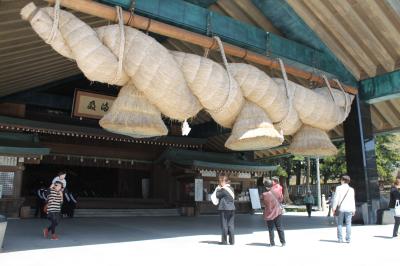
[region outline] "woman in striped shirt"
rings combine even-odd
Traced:
[[[63,201],[63,197],[62,190],[63,185],[61,182],[57,181],[50,187],[50,191],[48,197],[47,210],[48,218],[51,222],[50,226],[44,229],[43,230],[44,237],[47,238],[50,230],[51,236],[51,240],[58,240],[58,238],[56,234],[55,233],[55,229],[59,222],[60,218],[61,206]]]

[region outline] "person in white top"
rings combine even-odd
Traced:
[[[53,187],[56,181],[61,182],[63,187],[62,186],[62,191],[65,190],[65,189],[67,185],[66,178],[65,180],[66,176],[66,172],[64,171],[60,171],[62,172],[59,172],[57,176],[53,178],[52,183],[50,187]]]
[[[336,192],[334,197],[332,209],[333,209],[333,213],[337,216],[337,232],[338,242],[341,243],[343,242],[342,234],[343,220],[345,220],[346,228],[346,242],[350,244],[351,238],[351,228],[352,218],[354,215],[356,210],[355,201],[355,193],[353,188],[349,186],[351,178],[347,175],[343,175],[341,178],[341,185],[336,188]]]

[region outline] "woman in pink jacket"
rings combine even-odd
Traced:
[[[264,220],[266,220],[269,233],[270,241],[270,246],[275,246],[274,235],[274,228],[275,226],[281,243],[284,247],[286,244],[283,227],[281,223],[282,211],[280,204],[281,200],[282,200],[281,195],[276,195],[272,189],[271,189],[273,185],[271,180],[266,180],[264,184],[266,188],[266,192],[262,193],[262,198],[265,206],[264,213]]]

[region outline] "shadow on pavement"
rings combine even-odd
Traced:
[[[199,241],[199,243],[208,244],[213,244],[218,245],[221,243],[218,241]]]
[[[220,239],[220,231],[219,216],[215,215],[207,215],[209,216],[189,217],[134,217],[112,218],[84,218],[62,219],[56,231],[59,237],[59,241],[52,241],[43,238],[42,233],[43,228],[49,225],[49,221],[45,219],[21,219],[9,220],[6,232],[3,252],[8,252],[52,248],[116,243],[160,239],[164,239],[189,236],[208,235],[215,235],[215,239]],[[316,216],[311,218],[299,215],[291,215],[287,213],[282,220],[285,231],[303,229],[329,228],[332,227],[326,217],[320,217]],[[235,218],[235,235],[247,234],[251,234],[255,232],[268,232],[262,214],[237,214]],[[204,243],[213,244],[217,241],[205,241]]]
[[[387,239],[391,239],[394,237],[388,236],[375,236],[373,237],[380,238]]]
[[[270,245],[266,243],[249,243],[245,245],[253,246],[257,246],[270,247]]]
[[[321,239],[318,241],[323,242],[335,243],[339,243],[338,242],[337,240],[329,240]]]

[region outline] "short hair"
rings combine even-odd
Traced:
[[[273,179],[271,180],[277,183],[279,183],[279,178],[274,176],[275,177],[270,178]]]
[[[341,180],[348,184],[349,182],[350,184],[351,178],[347,175],[342,175],[341,178]]]
[[[268,191],[273,185],[273,184],[271,180],[268,179],[264,181],[264,185]]]
[[[66,176],[67,172],[65,171],[62,171],[58,172],[57,176],[60,176],[65,174]]]
[[[229,183],[230,181],[228,176],[225,172],[221,172],[218,176],[218,177],[220,181],[224,181],[225,183]]]

